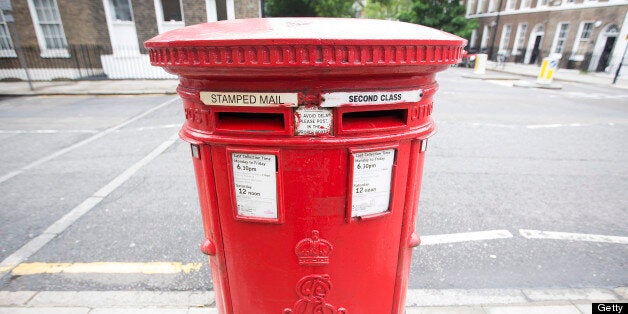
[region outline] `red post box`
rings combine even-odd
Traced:
[[[192,144],[192,152],[206,238],[201,249],[209,258],[218,308],[221,313],[334,313],[375,314],[403,312],[412,248],[420,243],[419,236],[414,232],[426,141],[435,129],[431,116],[436,88],[435,73],[459,62],[465,40],[447,33],[414,24],[377,20],[309,18],[279,18],[223,21],[192,26],[164,33],[146,42],[152,64],[180,76],[178,91],[183,100],[186,121],[180,133],[181,137]]]

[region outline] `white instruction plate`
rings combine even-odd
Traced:
[[[232,160],[234,191],[238,216],[259,218],[278,219],[277,194],[276,156],[271,154],[259,154],[235,153],[231,154]]]
[[[326,108],[312,107],[300,106],[295,111],[295,135],[312,135],[329,134],[331,131],[333,116],[332,109]]]
[[[353,153],[353,179],[351,207],[352,207],[352,217],[356,217],[387,212],[389,209],[391,193],[392,177],[392,173],[395,156],[395,149],[386,149],[375,151]]]

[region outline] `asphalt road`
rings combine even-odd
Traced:
[[[628,224],[628,90],[565,83],[562,91],[508,87],[509,82],[464,79],[465,69],[452,69],[437,76],[441,87],[436,96],[434,117],[440,130],[429,142],[419,209],[418,231],[424,242],[414,253],[409,288],[567,288],[628,286]],[[199,250],[203,235],[189,145],[173,138],[184,118],[180,102],[176,96],[86,97],[34,97],[0,98],[0,262],[20,255],[28,258],[0,281],[0,290],[205,290],[213,288],[206,259]],[[108,266],[129,269],[127,274],[109,273]],[[28,245],[46,238],[40,249],[29,250]],[[58,272],[54,270],[75,265],[75,271]]]

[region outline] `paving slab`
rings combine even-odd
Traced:
[[[0,291],[0,306],[9,306],[24,305],[38,292],[34,291]]]
[[[457,306],[459,307],[416,307],[406,308],[405,314],[486,314],[485,310],[481,307]]]
[[[188,310],[188,314],[218,314],[218,310],[215,308],[191,308]]]
[[[97,308],[90,311],[89,314],[188,314],[188,308],[135,308],[131,307],[129,308]]]
[[[574,305],[561,305],[539,306],[529,306],[496,306],[484,307],[486,313],[491,314],[520,314],[544,314],[548,313],[559,314],[580,314],[580,310]]]
[[[5,307],[0,307],[0,314],[62,314],[86,314],[90,312],[90,309],[85,307],[41,307],[27,308]]]
[[[510,289],[476,289],[472,290],[454,289],[411,289],[406,296],[406,306],[445,306],[468,305],[497,304],[503,304],[524,303],[528,301],[520,290]]]
[[[530,300],[535,301],[564,300],[616,300],[617,298],[614,292],[608,289],[544,289],[540,290],[530,289],[524,289],[523,292]]]
[[[614,288],[614,292],[622,298],[624,299],[628,299],[628,287],[620,287],[615,289]]]
[[[84,306],[92,308],[109,307],[123,307],[127,306],[138,307],[194,307],[210,305],[215,302],[214,292],[163,292],[141,291],[43,291],[35,296],[27,305],[30,306]]]

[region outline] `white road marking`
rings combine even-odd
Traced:
[[[510,128],[512,129],[519,128],[536,129],[555,128],[578,127],[603,126],[615,126],[619,123],[610,122],[606,123],[566,123],[544,124],[525,125],[517,124],[509,124],[487,123],[473,122],[471,123],[465,122],[441,121],[438,123],[446,123],[468,125],[480,127]]]
[[[150,114],[155,111],[160,109],[179,99],[179,97],[175,97],[136,116],[122,123],[107,129],[79,142],[67,147],[66,147],[51,154],[43,157],[19,169],[6,174],[0,178],[0,183],[8,180],[22,173],[27,170],[31,169],[57,157],[67,153],[75,149],[92,142],[108,134],[118,130]]]
[[[484,231],[461,233],[449,234],[435,235],[431,235],[421,236],[421,246],[428,245],[465,242],[490,240],[499,239],[511,238],[514,236],[507,230],[490,230],[488,231]]]
[[[592,234],[572,233],[563,232],[547,231],[520,229],[519,232],[524,238],[531,239],[543,239],[562,240],[571,241],[594,242],[608,243],[623,244],[628,244],[628,237],[614,236]]]
[[[526,125],[526,128],[531,129],[553,128],[570,127],[577,127],[594,126],[595,124],[572,123],[571,123],[567,124],[555,124],[535,125]],[[609,125],[611,126],[615,124],[609,123],[607,124],[601,124],[604,125]]]
[[[94,134],[99,132],[96,130],[67,130],[47,129],[43,129],[41,130],[0,130],[0,134],[46,134],[69,133],[90,133]]]
[[[97,130],[92,130],[88,129],[82,130],[78,129],[74,130],[54,129],[42,129],[40,130],[0,130],[0,134],[48,134],[71,133],[90,133],[94,134],[100,132]],[[181,126],[180,124],[168,124],[164,125],[160,125],[141,127],[126,129],[129,131],[142,131],[160,129],[177,128]],[[124,130],[116,130],[116,132],[126,131]]]
[[[71,225],[101,202],[108,195],[134,175],[137,171],[157,157],[176,142],[179,135],[175,133],[164,142],[139,161],[127,169],[61,218],[51,225],[41,234],[31,240],[12,254],[3,260],[0,264],[0,277],[14,268],[34,254],[54,238],[64,231]]]

